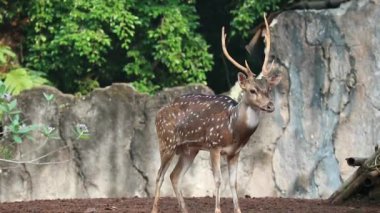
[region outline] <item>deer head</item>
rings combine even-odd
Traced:
[[[272,73],[273,61],[268,69],[268,65],[270,50],[270,45],[271,43],[269,26],[266,18],[264,15],[265,27],[266,25],[265,38],[265,42],[266,46],[265,51],[265,57],[264,61],[260,75],[256,77],[248,65],[247,61],[245,61],[245,66],[242,66],[231,57],[227,50],[225,42],[226,38],[226,34],[224,32],[224,26],[222,29],[222,46],[223,52],[227,59],[235,66],[241,71],[238,74],[238,79],[239,85],[242,90],[242,102],[253,108],[259,109],[268,112],[274,112],[274,105],[272,101],[270,96],[271,92],[271,88],[278,84],[281,80],[282,76],[277,73]]]

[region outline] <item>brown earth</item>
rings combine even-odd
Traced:
[[[103,198],[99,199],[78,199],[56,200],[42,200],[23,202],[0,203],[0,212],[4,213],[25,212],[83,212],[87,213],[96,212],[122,212],[141,213],[150,212],[151,207],[153,200],[152,198]],[[380,212],[380,202],[368,201],[364,202],[354,201],[340,205],[332,205],[323,200],[310,200],[282,198],[241,198],[239,199],[242,212],[316,212],[320,213],[339,212]],[[200,213],[213,212],[214,199],[210,197],[204,197],[200,198],[191,198],[185,199],[190,212]],[[180,212],[175,198],[162,198],[160,211],[164,213]],[[221,203],[222,211],[228,213],[233,212],[232,201],[230,198],[222,198]]]

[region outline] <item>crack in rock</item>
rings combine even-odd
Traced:
[[[130,148],[129,151],[129,153],[130,159],[132,163],[132,167],[138,172],[145,182],[144,187],[144,191],[147,197],[150,197],[150,194],[148,188],[149,180],[148,176],[144,174],[144,171],[137,167],[136,162],[133,150],[134,149]],[[132,135],[130,143],[130,147],[132,147],[133,144],[135,140],[135,132],[136,130],[134,128]]]
[[[33,186],[32,177],[25,164],[22,164],[22,174],[21,176],[23,181],[25,181],[27,197],[29,201],[30,200],[33,199]]]

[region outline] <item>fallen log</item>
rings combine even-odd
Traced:
[[[380,199],[380,188],[375,188],[375,189],[370,191],[368,196],[369,196],[370,199],[377,199],[375,200]]]
[[[367,159],[368,158],[362,158],[352,157],[348,157],[350,158],[346,158],[346,161],[349,166],[354,166],[352,167],[358,166],[362,166],[363,164]]]
[[[375,148],[376,152],[368,158],[359,158],[351,157],[346,159],[349,166],[360,166],[354,173],[354,174],[345,181],[340,188],[333,193],[329,198],[330,203],[335,204],[341,203],[346,200],[356,192],[357,192],[360,186],[367,186],[372,187],[375,183],[378,184],[378,180],[380,173],[380,149]],[[373,196],[378,196],[377,190]]]

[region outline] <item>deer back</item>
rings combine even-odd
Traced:
[[[178,97],[171,103],[160,110],[157,115],[156,120],[156,124],[157,132],[162,144],[161,150],[175,150],[179,147],[184,145],[197,147],[201,149],[208,149],[217,146],[222,146],[232,140],[232,131],[231,122],[232,110],[238,103],[229,97],[221,95],[199,95],[187,95]]]

